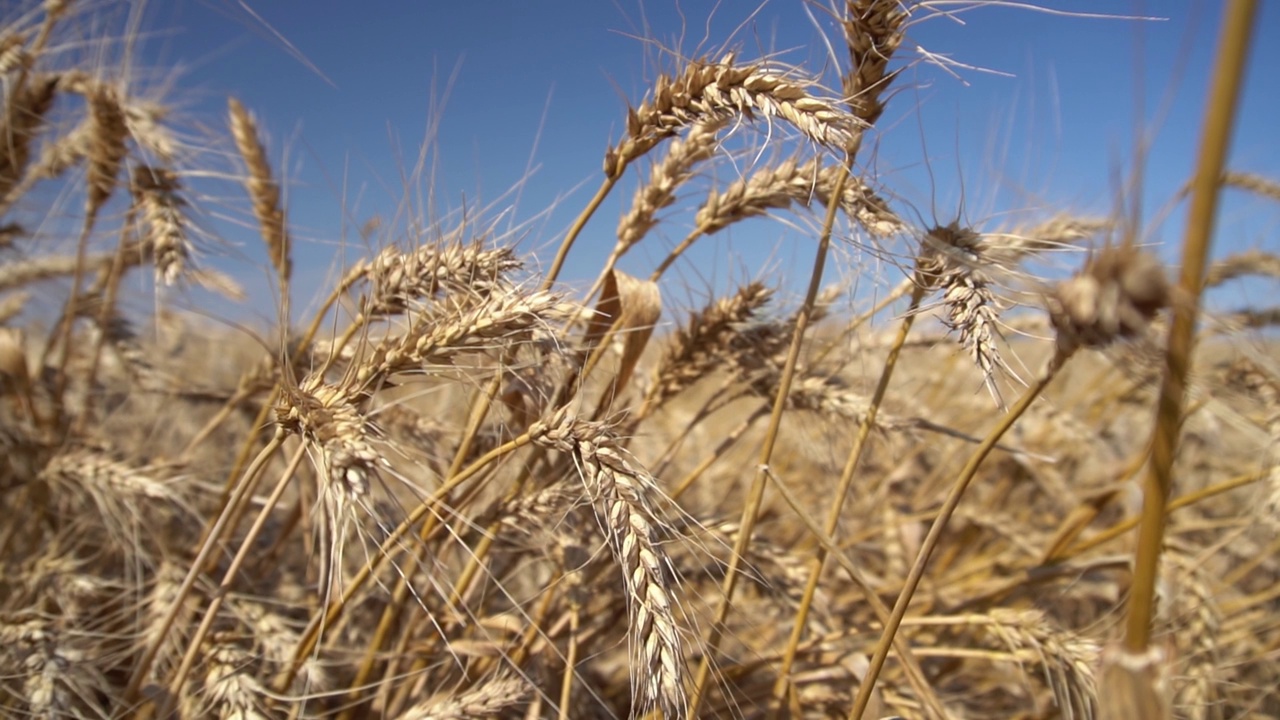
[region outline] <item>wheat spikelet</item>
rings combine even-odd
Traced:
[[[761,282],[751,282],[738,289],[733,295],[715,300],[700,311],[691,315],[687,323],[676,332],[664,349],[656,368],[649,402],[656,405],[688,388],[726,361],[725,350],[733,343],[732,339],[739,326],[747,322],[768,303],[774,292]]]
[[[562,411],[548,421],[536,423],[529,431],[536,443],[569,454],[575,461],[618,564],[622,567],[635,653],[635,664],[644,705],[661,709],[670,718],[684,717],[686,712],[684,655],[675,613],[670,561],[657,540],[663,526],[656,525],[652,510],[657,492],[653,479],[623,456],[603,425],[581,421]]]
[[[1054,627],[1040,612],[999,609],[991,612],[989,622],[986,626],[1012,653],[1028,653],[1042,665],[1046,683],[1053,690],[1059,709],[1067,720],[1077,717],[1088,720],[1095,716],[1097,692],[1094,670],[1099,658],[1099,647],[1091,641]]]
[[[989,392],[999,401],[1000,393],[994,381],[998,370],[1007,370],[1008,366],[1001,357],[996,343],[1000,335],[996,297],[985,277],[975,272],[954,274],[947,284],[943,293],[943,301],[947,308],[947,315],[944,322],[952,330],[958,332],[961,345],[968,350],[972,359],[982,373]]]
[[[270,716],[265,711],[266,690],[252,674],[255,659],[235,643],[233,638],[223,633],[210,638],[205,655],[203,673],[199,679],[200,687],[197,696],[199,704],[198,714],[202,716],[213,716],[225,720],[268,720]]]
[[[1280,183],[1260,175],[1252,173],[1229,171],[1223,174],[1222,181],[1224,185],[1240,188],[1272,200],[1280,201]]]
[[[0,324],[7,323],[22,312],[26,305],[30,297],[29,293],[20,291],[7,294],[2,298],[0,298]]]
[[[77,264],[75,255],[42,255],[37,257],[0,263],[0,290],[18,287],[48,279],[73,275]],[[117,254],[113,252],[90,255],[86,260],[86,266],[108,272]]]
[[[954,221],[947,225],[930,228],[924,235],[924,244],[918,263],[917,279],[929,288],[940,287],[946,315],[943,321],[949,329],[958,333],[961,344],[969,353],[975,364],[981,371],[988,390],[997,403],[1003,404],[995,380],[997,370],[1009,371],[1000,354],[997,339],[1001,338],[999,326],[999,309],[991,278],[988,271],[993,266],[988,257],[988,246],[982,235]]]
[[[53,106],[60,78],[56,75],[41,75],[32,78],[28,83],[15,88],[6,99],[4,116],[0,125],[0,198],[4,198],[0,206],[6,209],[13,199],[11,193],[26,171],[30,154],[30,143],[39,131],[46,115]]]
[[[15,222],[10,222],[0,225],[0,250],[4,250],[12,248],[17,240],[28,236],[27,231],[19,224]]]
[[[1166,552],[1169,563],[1177,571],[1178,579],[1166,618],[1175,637],[1187,643],[1186,665],[1182,672],[1182,681],[1174,694],[1175,705],[1183,709],[1190,720],[1204,720],[1219,718],[1216,673],[1221,663],[1219,636],[1221,629],[1221,610],[1202,568],[1176,543],[1171,543]]]
[[[32,388],[25,347],[25,334],[21,328],[0,327],[0,392],[15,395],[21,404],[28,405],[31,401]]]
[[[326,384],[321,376],[313,375],[305,379],[297,388],[286,393],[282,403],[276,407],[276,421],[282,427],[311,441],[321,450],[326,498],[342,504],[346,499],[368,495],[370,477],[387,462],[369,441],[373,429],[350,395],[344,388]]]
[[[437,245],[425,245],[406,253],[392,246],[385,247],[367,266],[360,267],[360,272],[371,285],[365,312],[371,315],[390,315],[406,311],[411,301],[435,298],[444,293],[473,293],[484,296],[508,292],[514,289],[507,277],[522,266],[510,248],[485,249],[481,240],[468,243],[446,241]]]
[[[374,346],[367,357],[352,373],[346,383],[355,390],[378,384],[377,380],[401,372],[422,371],[430,366],[447,364],[459,353],[482,351],[498,346],[510,346],[536,339],[548,330],[551,321],[574,311],[553,294],[542,291],[526,294],[515,292],[506,295],[472,298],[466,303],[439,308],[425,308],[415,316],[407,332],[384,339]]]
[[[61,453],[52,459],[42,474],[47,479],[57,479],[64,480],[90,491],[120,498],[127,504],[145,499],[151,500],[176,501],[178,497],[175,491],[169,484],[158,479],[153,475],[154,468],[139,469],[113,459],[100,450],[89,448],[82,448]]]
[[[796,604],[802,598],[807,580],[807,558],[793,549],[771,542],[766,538],[753,538],[749,548],[751,564],[747,569],[747,576],[757,583],[769,594]],[[717,544],[731,548],[741,528],[737,521],[699,522],[702,531],[717,537]],[[821,629],[830,624],[830,598],[820,590],[816,608],[818,619],[814,629]],[[682,577],[695,577],[700,575],[707,580],[718,580],[716,572],[710,568],[702,568],[700,573],[682,572]]]
[[[1066,213],[1059,213],[1045,220],[1000,236],[1002,243],[988,242],[984,252],[987,258],[1008,268],[1028,254],[1050,251],[1077,244],[1084,240],[1111,229],[1115,224],[1112,220],[1105,218],[1084,217]]]
[[[1073,278],[1060,284],[1046,299],[1052,322],[1057,330],[1059,347],[1065,350],[1081,347],[1102,347],[1120,339],[1141,335],[1158,312],[1169,304],[1171,292],[1166,276],[1158,261],[1152,256],[1129,246],[1106,248],[1090,259],[1081,272]]]
[[[676,202],[676,190],[692,177],[693,169],[697,164],[713,157],[717,148],[717,134],[723,123],[695,123],[683,138],[678,138],[669,143],[663,159],[652,166],[648,182],[637,189],[630,208],[619,221],[617,232],[617,244],[613,253],[619,257],[642,239],[657,222],[657,213]]]
[[[904,232],[905,224],[889,207],[886,201],[872,190],[869,185],[857,178],[847,178],[840,199],[841,209],[871,235],[877,238],[886,238]],[[818,175],[817,188],[817,199],[825,205],[830,205],[838,175],[849,172],[843,165],[831,164],[822,168]]]
[[[896,74],[887,72],[887,65],[904,38],[903,31],[909,13],[899,0],[848,0],[842,28],[850,58],[850,68],[843,78],[843,87],[846,100],[855,116],[869,126],[875,126],[884,110],[883,93]]]
[[[562,521],[561,519],[580,497],[566,483],[558,482],[536,492],[523,494],[500,503],[481,517],[485,518],[475,524],[484,528],[498,522],[521,535],[540,534],[545,533],[548,528],[557,527]]]
[[[1256,399],[1262,408],[1262,423],[1271,441],[1265,461],[1269,466],[1264,500],[1256,506],[1256,512],[1264,523],[1273,528],[1280,528],[1280,377],[1274,372],[1270,372],[1259,363],[1244,358],[1232,364],[1227,373],[1226,382],[1228,386],[1239,390]]]
[[[43,145],[39,158],[31,164],[21,182],[9,191],[5,199],[6,204],[24,194],[38,181],[56,178],[84,160],[91,128],[87,119],[61,137],[47,142]]]
[[[397,716],[398,720],[462,720],[498,717],[511,713],[514,707],[524,702],[528,694],[529,687],[524,681],[513,678],[496,678],[477,685],[463,692],[451,695],[437,695],[414,705]]]
[[[785,209],[797,202],[808,205],[815,197],[818,175],[819,159],[811,159],[802,163],[795,157],[776,165],[754,172],[750,176],[736,180],[723,190],[712,189],[695,216],[696,225],[705,234],[711,234],[743,219],[762,215],[771,209]]]
[[[89,661],[90,655],[85,649],[74,645],[49,621],[32,617],[11,619],[0,617],[0,677],[21,678],[21,683],[10,691],[19,702],[18,711],[21,716],[47,718],[101,716],[103,710],[97,703],[102,698],[109,698],[109,683],[95,665]]]
[[[88,111],[85,144],[87,198],[86,215],[92,219],[115,191],[120,166],[127,153],[128,126],[122,104],[122,96],[116,87],[96,81],[90,85],[85,94]]]
[[[178,591],[186,574],[186,568],[163,558],[153,574],[151,587],[143,601],[143,611],[140,619],[141,629],[137,639],[137,646],[142,649],[156,645],[160,648],[150,672],[153,680],[158,680],[176,668],[184,650],[185,636],[197,609],[194,597],[189,596],[183,599],[183,607],[176,623],[164,634],[163,619],[179,597]]]
[[[695,217],[699,231],[705,234],[715,233],[736,222],[766,214],[769,210],[790,208],[794,205],[811,208],[815,203],[830,205],[838,176],[848,172],[842,165],[823,165],[820,158],[811,158],[803,162],[795,157],[778,164],[753,172],[750,176],[737,179],[722,190],[712,189]],[[846,179],[839,203],[842,210],[875,237],[887,237],[901,232],[904,226],[884,201],[863,182],[855,178]]]
[[[27,52],[25,47],[26,37],[20,32],[5,32],[0,38],[0,75],[4,75],[20,66],[29,68],[32,58],[31,54]]]
[[[853,391],[837,378],[814,374],[806,370],[805,374],[798,377],[787,400],[788,406],[796,410],[816,412],[856,424],[865,420],[869,407],[869,402],[865,397]],[[762,397],[770,397],[770,390],[776,386],[776,377],[771,373],[763,373],[752,382],[752,388]],[[910,427],[908,423],[897,419],[884,412],[877,412],[875,427],[882,429],[893,429]]]
[[[604,169],[607,176],[616,177],[629,163],[684,127],[697,123],[718,123],[739,117],[751,120],[757,113],[769,119],[784,119],[813,142],[841,151],[847,146],[861,123],[830,101],[810,95],[809,84],[757,64],[737,65],[732,53],[718,62],[694,61],[675,77],[665,74],[659,77],[651,93],[639,106],[628,113],[627,137],[606,153]]]
[[[129,136],[141,151],[151,160],[167,164],[175,160],[179,153],[178,143],[171,133],[161,122],[168,116],[168,108],[157,102],[143,101],[136,98],[125,98],[122,107],[123,117]]]
[[[144,246],[149,250],[155,266],[157,281],[170,286],[179,278],[190,255],[190,247],[186,232],[183,212],[186,202],[180,195],[181,185],[177,175],[170,170],[142,165],[135,169],[132,190],[137,205],[148,230],[143,236]]]
[[[248,169],[245,184],[267,248],[270,259],[282,286],[286,286],[292,270],[291,251],[291,242],[287,229],[278,186],[273,178],[265,150],[259,138],[256,121],[237,99],[229,97],[228,102],[230,128],[235,144]]]
[[[1205,288],[1216,287],[1238,278],[1248,276],[1257,276],[1273,278],[1280,278],[1280,256],[1260,250],[1251,250],[1230,255],[1215,262],[1208,268],[1205,278]]]
[[[236,597],[236,601],[227,604],[228,608],[248,631],[254,646],[254,654],[264,662],[280,666],[292,659],[293,650],[297,643],[299,635],[292,625],[277,610],[262,603]]]

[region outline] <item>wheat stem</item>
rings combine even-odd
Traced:
[[[306,455],[306,442],[300,444],[269,497],[265,501],[254,522],[241,542],[238,550],[228,566],[220,583],[214,591],[209,605],[198,628],[190,640],[188,649],[169,683],[170,698],[176,698],[194,665],[204,642],[243,564],[253,549],[256,540]]]
[[[1256,10],[1256,0],[1234,0],[1224,11],[1224,19],[1213,83],[1207,102],[1204,128],[1184,242],[1180,282],[1184,299],[1174,307],[1165,360],[1166,365],[1157,406],[1157,420],[1152,442],[1152,458],[1144,489],[1143,518],[1136,552],[1133,583],[1130,593],[1124,647],[1133,655],[1145,652],[1150,642],[1159,559],[1164,533],[1165,506],[1172,488],[1172,468],[1177,448],[1186,386],[1205,271],[1218,202],[1220,183],[1240,94]]]
[[[863,678],[848,717],[852,720],[861,720],[869,702],[876,682],[892,645],[893,639],[922,578],[930,557],[948,523],[983,461],[1003,436],[1039,396],[1061,369],[1073,352],[1068,350],[1056,353],[1043,374],[1030,386],[984,439],[955,480],[951,490],[922,544],[871,658],[869,667]]]
[[[134,668],[123,696],[124,705],[128,706],[136,700],[153,662],[182,607],[184,602],[214,551],[223,532],[227,529],[232,509],[245,499],[251,496],[263,469],[273,453],[282,445],[286,432],[278,428],[272,439],[247,469],[242,479],[206,533],[169,610],[161,622],[152,642],[144,651]]]
[[[276,687],[279,692],[285,692],[296,676],[303,662],[314,648],[321,630],[337,618],[378,568],[389,557],[391,548],[415,525],[430,513],[436,511],[443,500],[457,487],[468,480],[500,458],[530,444],[533,438],[529,433],[525,433],[481,456],[464,470],[451,477],[433,494],[419,503],[387,536],[369,559],[348,582],[344,593],[314,615],[301,636],[290,663],[277,679]]]
[[[896,338],[887,355],[869,405],[858,428],[853,445],[845,462],[824,527],[824,532],[830,536],[835,536],[847,497],[880,406],[884,398],[899,357],[917,315],[916,311],[925,294],[927,283],[917,282],[911,297],[910,306],[901,321]],[[795,612],[793,626],[774,687],[774,718],[780,713],[789,684],[789,679],[801,638],[807,626],[808,614],[815,596],[827,557],[826,548],[820,545],[816,550],[809,569],[809,575],[801,601]]]
[[[739,575],[739,568],[747,550],[762,503],[767,483],[768,470],[780,430],[787,399],[795,376],[804,337],[820,291],[832,234],[839,204],[832,202],[827,208],[804,301],[797,315],[791,341],[774,400],[769,424],[759,456],[759,465],[744,505],[739,527],[739,533],[729,559],[714,620],[703,648],[703,656],[696,672],[692,694],[689,701],[688,717],[697,717],[713,661],[718,651],[726,619],[730,610]],[[832,196],[839,197],[849,176],[847,172],[837,176]]]

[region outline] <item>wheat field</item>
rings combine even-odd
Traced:
[[[1206,289],[1280,279],[1280,256],[1260,250],[1210,256],[1216,198],[1234,192],[1263,205],[1280,201],[1280,183],[1224,165],[1254,2],[1228,2],[1195,176],[1185,181],[1186,232],[1163,263],[1131,215],[1087,216],[1066,207],[999,231],[956,222],[921,226],[864,162],[899,77],[896,53],[929,2],[853,0],[823,7],[840,20],[838,79],[734,51],[677,60],[626,110],[596,178],[599,188],[553,251],[533,258],[483,215],[427,217],[343,267],[326,300],[297,321],[253,330],[130,299],[140,276],[169,293],[198,289],[236,299],[238,281],[201,265],[197,190],[214,178],[267,250],[270,292],[289,308],[295,250],[278,162],[252,109],[233,97],[198,156],[168,103],[134,95],[124,71],[70,52],[99,8],[66,0],[7,7],[0,23],[0,215],[0,711],[12,718],[1054,718],[1280,718],[1280,364],[1273,340],[1278,308],[1201,309]],[[687,309],[671,276],[688,248],[746,220],[762,218],[810,229],[813,264],[798,294],[756,277]],[[566,261],[606,195],[629,197],[608,258],[589,288],[561,281]],[[619,263],[679,206],[690,221],[648,277],[621,272]],[[836,245],[854,244],[887,267],[870,296],[829,259]],[[1036,274],[1038,258],[1067,250],[1072,268],[1059,276]],[[709,171],[748,154],[766,158],[741,175]],[[776,137],[787,153],[760,153]]]

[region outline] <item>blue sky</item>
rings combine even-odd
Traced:
[[[305,304],[324,288],[336,262],[365,253],[355,228],[375,214],[384,219],[385,241],[401,238],[403,200],[433,194],[437,212],[484,207],[506,212],[501,227],[518,226],[521,248],[545,256],[598,184],[603,150],[620,136],[627,101],[638,103],[658,69],[670,67],[658,44],[690,54],[736,46],[745,60],[770,52],[789,63],[822,69],[826,59],[820,31],[839,41],[827,17],[799,0],[754,3],[645,0],[507,1],[175,0],[150,6],[144,55],[156,68],[179,68],[185,112],[216,128],[224,122],[225,97],[233,93],[255,112],[267,132],[274,164],[288,179],[289,216],[297,239],[298,303]],[[954,18],[937,17],[911,26],[901,57],[918,61],[921,48],[971,67],[951,74],[917,61],[898,79],[871,156],[878,177],[899,196],[897,208],[926,222],[952,220],[963,206],[966,220],[989,228],[1058,208],[1097,214],[1113,209],[1119,178],[1130,177],[1138,127],[1153,132],[1144,181],[1144,204],[1155,241],[1177,242],[1186,208],[1176,208],[1161,226],[1154,222],[1192,169],[1221,10],[1220,2],[1061,1],[1042,4],[1078,12],[1162,16],[1158,21],[1078,18],[1004,6],[978,8]],[[693,303],[708,290],[762,272],[793,289],[807,273],[814,243],[784,223],[752,223],[704,243],[677,275],[671,303]],[[1280,37],[1280,6],[1263,2],[1231,165],[1280,178],[1280,148],[1272,128],[1280,108],[1274,77],[1280,70],[1280,44],[1261,40]],[[1234,193],[1222,208],[1218,252],[1279,245],[1280,211]],[[565,271],[567,281],[588,283],[613,244],[614,229],[638,177],[634,170],[584,233]],[[623,266],[644,275],[682,235],[689,216],[676,213]],[[249,261],[231,265],[251,285],[265,274],[244,269],[266,260],[252,235],[229,224],[214,225]],[[430,176],[408,187],[403,180],[429,139]],[[887,274],[850,250],[836,271]],[[269,294],[253,293],[261,317],[271,316]],[[1225,304],[1247,304],[1250,285]],[[518,197],[508,193],[527,176]]]

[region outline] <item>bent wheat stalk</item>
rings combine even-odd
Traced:
[[[875,685],[912,598],[922,579],[930,557],[937,546],[942,534],[982,463],[1004,435],[1040,395],[1075,351],[1068,349],[1056,353],[1045,370],[1001,419],[975,451],[957,477],[950,492],[922,544],[871,658],[869,667],[863,678],[848,716],[850,720],[861,720],[871,698]]]

